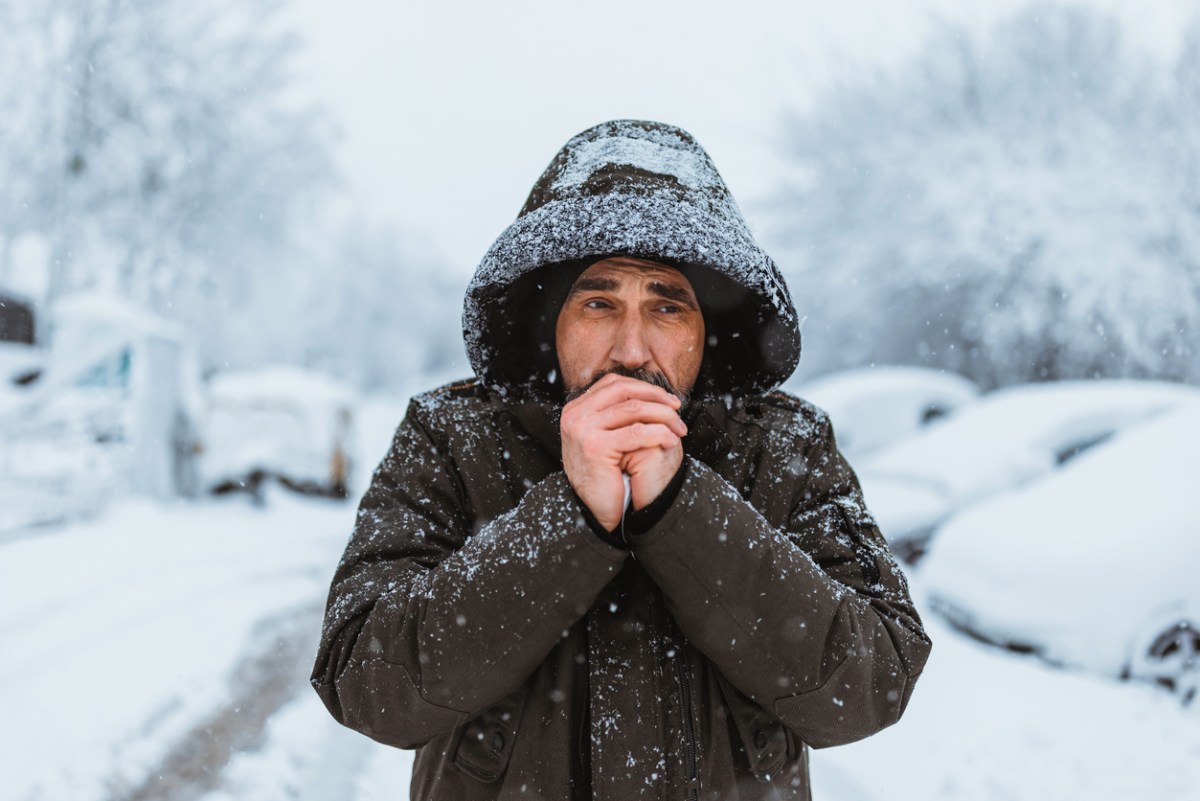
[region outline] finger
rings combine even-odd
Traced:
[[[585,402],[587,406],[599,409],[630,399],[636,399],[665,404],[677,409],[681,404],[679,398],[663,388],[641,380],[615,374],[607,374],[572,403]]]
[[[667,388],[653,382],[616,373],[608,373],[592,388],[602,388],[610,386],[619,387],[624,385],[641,388],[649,387],[652,392],[660,393],[664,397],[672,401],[678,402],[679,398]]]
[[[580,437],[595,429],[597,425],[595,415],[610,406],[632,400],[655,404],[674,412],[680,407],[679,399],[665,390],[640,380],[613,374],[605,376],[583,395],[567,404],[563,408],[560,425],[564,439]]]
[[[680,438],[673,433],[667,426],[660,424],[636,423],[611,432],[606,438],[610,446],[619,452],[625,453],[641,449],[657,447],[667,449],[680,445]]]
[[[679,437],[687,435],[687,427],[675,410],[663,404],[635,399],[629,399],[608,407],[595,413],[594,423],[599,428],[613,430],[637,423],[657,423],[665,425]]]
[[[635,475],[664,460],[668,462],[674,461],[674,468],[672,474],[678,469],[678,464],[682,457],[682,445],[678,449],[657,447],[636,450],[623,454],[618,463],[619,469],[625,474]],[[672,455],[678,453],[677,457]]]

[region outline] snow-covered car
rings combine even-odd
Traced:
[[[353,441],[353,395],[343,385],[320,373],[295,367],[279,366],[252,370],[235,370],[220,372],[210,379],[199,465],[202,486],[213,493],[246,490],[258,497],[264,480],[275,479],[288,488],[308,494],[347,498]]]
[[[1119,433],[1108,442],[1074,459],[1067,467],[1031,485],[998,496],[955,515],[940,528],[920,571],[933,608],[959,628],[982,640],[1018,651],[1034,653],[1052,662],[1121,677],[1154,681],[1176,690],[1189,702],[1200,688],[1200,584],[1195,567],[1200,563],[1200,402],[1189,402]]]
[[[94,512],[115,495],[128,491],[161,498],[187,494],[192,484],[191,463],[199,374],[183,329],[123,299],[96,292],[82,292],[58,299],[49,310],[45,326],[49,347],[24,353],[16,369],[19,376],[34,377],[9,384],[0,394],[0,531],[59,522]]]
[[[978,397],[981,391],[974,383],[962,376],[944,371],[912,366],[879,366],[831,373],[793,388],[799,396],[814,403],[828,412],[835,428],[839,449],[854,463],[864,456],[913,435],[935,421],[941,420]]]
[[[19,392],[21,387],[30,385],[40,376],[46,356],[44,351],[41,347],[29,344],[0,340],[0,398],[5,398],[15,392]]]
[[[1040,479],[1120,431],[1191,400],[1200,399],[1200,388],[1162,382],[1127,380],[1094,380],[1032,384],[1006,388],[986,395],[942,423],[872,455],[855,465],[868,505],[897,554],[910,561],[918,560],[939,523],[951,514],[998,493]]]
[[[14,390],[32,383],[40,375],[45,357],[44,349],[37,345],[35,336],[36,318],[31,304],[0,292],[0,407],[4,404],[8,394]]]
[[[31,345],[35,343],[36,316],[32,304],[10,295],[0,290],[0,342],[13,342]]]

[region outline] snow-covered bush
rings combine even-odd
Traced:
[[[1200,21],[1192,25],[1174,65],[1164,64],[1126,44],[1117,21],[1087,8],[1037,5],[1015,15],[982,36],[948,25],[932,36],[918,56],[892,73],[848,79],[827,91],[811,110],[789,118],[784,136],[796,176],[776,199],[775,244],[806,321],[805,373],[873,362],[921,364],[952,369],[989,388],[1028,380],[1120,376],[1200,381]]]

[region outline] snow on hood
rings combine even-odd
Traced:
[[[681,269],[693,283],[704,313],[708,341],[697,395],[750,394],[771,390],[792,374],[800,356],[800,332],[794,305],[776,265],[755,241],[733,199],[707,153],[685,130],[655,122],[621,120],[600,124],[571,138],[535,184],[517,219],[495,241],[482,260],[467,291],[463,316],[464,336],[471,365],[484,383],[504,396],[556,399],[562,396],[554,344],[554,321],[571,283],[592,261],[621,254],[665,263]]]

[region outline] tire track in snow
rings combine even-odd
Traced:
[[[231,674],[232,702],[199,722],[172,747],[165,757],[139,784],[129,785],[119,780],[110,781],[109,801],[191,801],[220,786],[224,769],[238,752],[254,750],[261,745],[264,730],[270,717],[300,692],[308,690],[308,669],[316,647],[323,605],[311,604],[284,614],[265,619],[255,626],[252,647]]]

